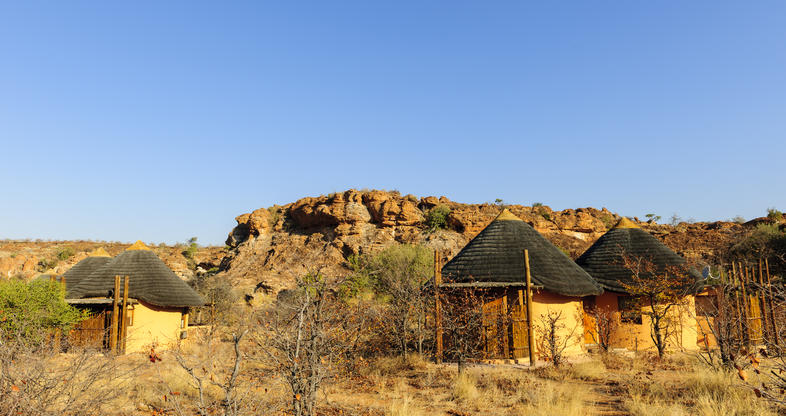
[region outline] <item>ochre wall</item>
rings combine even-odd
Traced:
[[[582,339],[584,334],[584,327],[582,317],[582,302],[580,297],[568,297],[544,291],[533,291],[533,325],[537,350],[542,355],[539,347],[542,330],[544,324],[542,317],[547,316],[551,312],[561,313],[560,323],[563,327],[561,331],[561,337],[570,337],[568,344],[564,352],[565,355],[578,355],[584,352]]]
[[[140,301],[138,304],[134,305],[133,318],[133,325],[127,327],[126,353],[148,351],[154,343],[158,349],[165,349],[174,346],[179,337],[183,312],[182,308],[163,308]]]
[[[620,314],[618,310],[618,298],[621,294],[607,291],[596,297],[596,305],[599,309],[611,312],[618,325],[616,330],[612,335],[611,348],[626,348],[632,350],[655,351],[655,346],[650,334],[650,317],[644,313],[648,308],[642,307],[642,324],[626,323],[620,322]],[[697,324],[694,314],[695,306],[693,296],[687,296],[683,304],[672,308],[670,315],[679,322],[679,327],[675,333],[673,338],[669,343],[669,349],[696,350],[698,333]]]

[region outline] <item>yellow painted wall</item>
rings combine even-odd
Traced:
[[[561,324],[565,326],[562,331],[562,336],[566,337],[570,336],[567,347],[564,352],[565,355],[578,355],[584,352],[583,344],[584,328],[582,317],[582,305],[581,298],[575,297],[569,297],[543,291],[533,291],[533,323],[536,347],[540,344],[539,338],[540,334],[538,327],[543,328],[542,317],[546,316],[551,312],[556,312],[561,313]]]
[[[134,305],[133,318],[133,325],[127,327],[126,353],[148,351],[154,343],[158,349],[165,349],[174,346],[178,340],[181,328],[182,308],[163,308],[140,301]]]
[[[650,334],[650,318],[643,313],[649,308],[642,308],[642,324],[624,323],[620,322],[620,314],[618,310],[618,298],[620,294],[612,292],[605,292],[601,295],[596,297],[596,305],[600,309],[612,312],[618,324],[617,330],[612,335],[611,344],[612,348],[626,348],[631,350],[654,351],[655,347]],[[673,308],[669,314],[678,322],[678,328],[673,338],[669,342],[671,350],[696,350],[698,332],[697,323],[693,313],[695,306],[693,297],[688,295],[682,305]]]

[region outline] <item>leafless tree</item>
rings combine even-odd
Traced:
[[[262,382],[256,373],[248,368],[246,355],[243,351],[249,330],[246,325],[238,325],[232,328],[210,328],[200,335],[190,348],[181,344],[164,356],[172,357],[180,368],[187,374],[191,386],[196,392],[195,397],[191,397],[180,391],[176,391],[166,383],[167,377],[159,372],[160,379],[165,382],[166,390],[162,393],[167,396],[168,409],[183,416],[195,413],[201,416],[213,415],[219,412],[225,416],[255,415],[264,410],[270,410],[259,397],[254,397],[251,393]],[[222,392],[218,397],[208,393],[210,385]],[[151,360],[155,365],[157,354],[152,350]]]
[[[736,286],[727,283],[716,285],[709,289],[709,296],[696,297],[696,318],[699,334],[704,338],[704,343],[698,355],[707,364],[714,368],[723,368],[730,369],[739,365],[739,359],[744,358],[743,319],[740,315],[737,303],[739,299]]]
[[[123,379],[136,370],[133,365],[123,364],[113,357],[105,355],[94,349],[73,347],[66,354],[52,349],[49,340],[35,345],[26,340],[4,334],[3,340],[0,344],[0,415],[17,415],[21,414],[34,416],[102,414],[111,411],[110,407],[121,399]]]
[[[351,348],[356,345],[362,323],[356,320],[361,315],[356,313],[338,296],[343,279],[331,279],[317,272],[298,278],[296,289],[280,294],[277,304],[259,319],[264,330],[256,336],[257,344],[276,373],[282,376],[292,393],[290,411],[296,416],[314,416],[316,409],[317,395],[324,381],[343,360],[351,359]]]
[[[471,289],[444,290],[442,306],[442,325],[445,342],[444,347],[444,352],[447,357],[457,360],[458,366],[458,373],[463,373],[468,358],[483,358],[484,353],[483,348],[484,343],[483,328],[483,294],[479,291]]]
[[[541,354],[545,355],[546,360],[551,362],[556,367],[560,367],[564,361],[564,353],[567,348],[577,343],[580,335],[578,322],[572,326],[567,323],[562,311],[555,311],[549,310],[547,313],[540,316],[534,329],[536,334],[538,346]]]
[[[669,342],[677,335],[679,319],[675,319],[675,315],[679,315],[679,309],[685,307],[686,297],[694,288],[695,282],[687,266],[675,266],[659,267],[650,259],[643,257],[623,254],[623,265],[631,274],[631,282],[623,282],[624,287],[644,308],[644,314],[650,317],[650,335],[660,358],[664,356]]]
[[[592,306],[587,312],[594,322],[595,330],[589,332],[593,340],[603,352],[608,352],[611,347],[613,333],[614,335],[620,323],[618,315],[612,310],[607,308],[603,308],[596,306]]]

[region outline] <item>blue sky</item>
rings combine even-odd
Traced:
[[[707,220],[762,216],[768,207],[786,208],[783,161],[786,135],[786,5],[783,1],[547,2],[368,2],[91,2],[3,2],[0,13],[0,238],[136,240],[174,242],[197,236],[202,243],[222,243],[238,214],[260,207],[351,188],[393,189],[422,196],[443,195],[460,202],[546,203],[556,209],[595,206],[627,215],[655,214]]]

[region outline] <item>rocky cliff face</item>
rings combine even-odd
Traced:
[[[260,209],[236,217],[237,225],[226,240],[231,249],[220,265],[223,272],[240,284],[254,285],[261,282],[274,288],[285,287],[292,283],[292,278],[318,266],[334,274],[348,274],[348,261],[353,255],[377,251],[395,243],[423,244],[440,251],[445,259],[452,257],[500,212],[501,207],[494,204],[464,204],[433,196],[418,198],[412,195],[401,196],[398,192],[348,190],[326,196],[304,198],[287,205]],[[510,211],[529,223],[553,243],[575,258],[621,218],[607,209],[583,208],[554,211],[546,206],[507,205]],[[647,223],[631,218],[643,228],[652,233],[677,252],[690,259],[710,262],[721,250],[725,250],[746,229],[743,225],[726,222],[683,224],[672,226]],[[439,205],[448,206],[447,228],[429,232],[425,225],[427,213]]]

